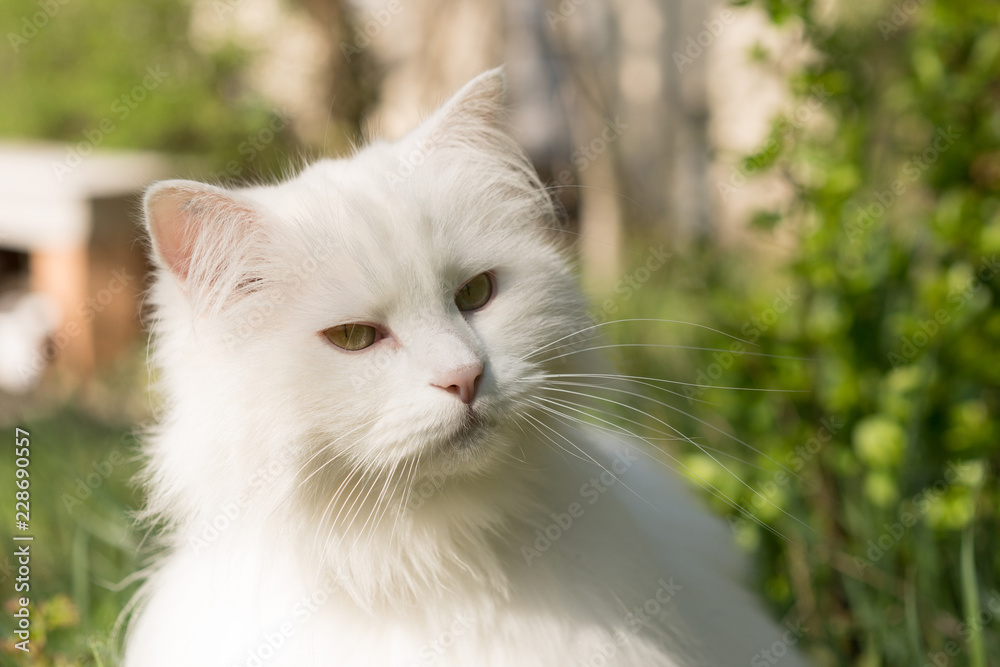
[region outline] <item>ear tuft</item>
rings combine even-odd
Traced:
[[[506,81],[502,66],[487,71],[477,76],[460,89],[441,110],[446,118],[459,117],[467,121],[479,122],[492,126],[497,124],[503,112],[505,99]]]
[[[433,145],[453,143],[463,144],[482,136],[493,134],[502,124],[506,85],[502,66],[480,74],[466,84],[415,130],[413,135],[419,141],[429,141]]]
[[[238,199],[231,193],[218,187],[186,180],[173,180],[157,183],[150,187],[145,196],[144,205],[146,222],[155,252],[165,267],[183,282],[188,279],[192,269],[192,262],[200,246],[213,245],[211,238],[221,239],[235,232],[249,232],[258,218],[257,212],[249,205]]]

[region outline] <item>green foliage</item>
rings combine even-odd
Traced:
[[[805,391],[780,393],[687,387],[660,418],[699,438],[674,448],[689,477],[703,487],[759,562],[763,586],[778,609],[805,621],[809,649],[819,665],[984,665],[1000,656],[1000,494],[996,480],[1000,458],[1000,128],[1000,7],[994,2],[838,3],[821,15],[812,2],[761,2],[777,23],[800,23],[816,53],[792,83],[803,108],[819,108],[804,124],[777,119],[774,141],[747,159],[750,165],[779,169],[793,180],[797,196],[786,210],[762,212],[755,220],[761,238],[795,239],[793,258],[769,269],[715,250],[705,256],[676,261],[624,307],[623,317],[685,318],[735,334],[754,345],[723,338],[708,343],[704,332],[678,326],[641,335],[644,341],[710,346],[720,350],[666,355],[662,349],[640,351],[622,362],[631,372],[702,384]],[[614,337],[623,343],[636,337],[627,330]],[[714,430],[733,432],[745,445]],[[748,354],[790,355],[804,360]],[[826,99],[815,105],[817,89]]]
[[[190,42],[190,6],[180,0],[150,0],[138,3],[119,0],[5,0],[0,6],[0,78],[3,82],[3,103],[0,107],[0,136],[57,140],[89,152],[89,147],[146,149],[208,157],[207,169],[222,171],[232,159],[239,167],[226,175],[235,180],[270,174],[278,164],[288,163],[283,154],[293,143],[281,112],[250,92],[245,82],[247,54],[231,46],[200,52]],[[278,128],[276,141],[267,131]]]

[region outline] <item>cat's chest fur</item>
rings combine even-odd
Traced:
[[[624,494],[631,494],[633,454],[625,449],[610,453],[577,434],[573,437],[600,466],[554,454],[534,459],[547,478],[537,499],[539,512],[503,534],[497,542],[490,572],[461,572],[461,558],[453,562],[454,570],[436,581],[415,583],[395,600],[378,600],[371,608],[360,607],[333,570],[320,571],[301,562],[293,541],[230,527],[207,545],[192,540],[172,557],[157,576],[164,579],[147,606],[141,624],[134,628],[133,647],[147,667],[163,664],[397,666],[428,665],[567,666],[598,664],[633,666],[696,664],[682,661],[705,653],[707,648],[693,631],[686,630],[680,607],[692,573],[678,563],[681,577],[669,573],[640,526],[633,522]],[[665,642],[675,645],[677,663],[663,649]],[[412,544],[412,549],[427,549],[429,544]],[[370,558],[383,557],[375,549]]]
[[[247,532],[233,525],[207,545],[190,540],[165,563],[140,623],[133,628],[131,665],[359,666],[411,667],[416,665],[574,667],[587,664],[631,667],[747,664],[758,646],[768,646],[782,637],[741,587],[738,561],[727,546],[723,527],[668,485],[661,471],[644,469],[653,461],[638,458],[629,444],[602,440],[598,434],[563,429],[588,460],[550,451],[530,462],[541,473],[536,512],[500,536],[485,572],[457,557],[437,579],[400,586],[399,598],[362,606],[352,596],[350,576],[302,563],[294,534]],[[370,558],[400,559],[377,549],[367,552]],[[434,548],[430,543],[394,545],[415,550]],[[788,665],[801,665],[790,655]]]

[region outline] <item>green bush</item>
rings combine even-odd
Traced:
[[[684,318],[740,336],[746,343],[678,324],[643,328],[643,342],[715,347],[719,351],[634,349],[621,361],[631,373],[693,383],[797,391],[781,392],[685,388],[654,415],[696,438],[673,447],[688,474],[729,517],[735,534],[757,556],[763,586],[779,611],[804,620],[808,647],[820,665],[993,664],[1000,651],[1000,496],[996,480],[1000,454],[1000,207],[1000,8],[996,3],[954,2],[841,3],[822,15],[813,2],[763,2],[775,22],[800,22],[816,55],[792,82],[804,105],[825,89],[821,122],[799,123],[777,118],[769,144],[748,159],[789,176],[797,193],[787,209],[757,215],[761,235],[795,239],[794,258],[766,270],[750,259],[713,250],[677,261],[623,306],[624,317]],[[634,331],[615,332],[617,342],[635,341]]]

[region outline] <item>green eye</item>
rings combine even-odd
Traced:
[[[334,345],[344,350],[353,351],[361,350],[369,347],[375,343],[378,337],[378,333],[374,326],[360,324],[345,324],[328,328],[321,333]]]
[[[488,273],[482,273],[472,279],[460,288],[456,293],[455,298],[455,302],[460,311],[471,311],[476,310],[484,306],[491,298],[493,291],[493,283],[492,279]]]

